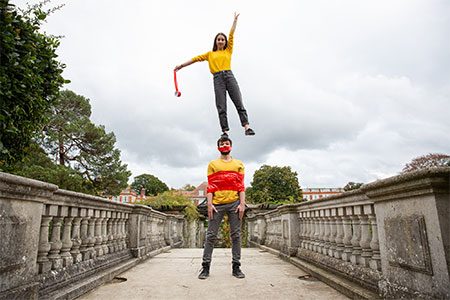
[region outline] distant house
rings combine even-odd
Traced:
[[[303,199],[307,201],[320,199],[326,197],[336,195],[338,195],[344,192],[343,188],[304,188],[302,189]]]
[[[193,201],[195,205],[198,205],[206,199],[207,187],[207,182],[203,182],[192,191],[181,191],[182,195],[186,196],[187,197]]]
[[[145,193],[145,189],[143,188],[142,187],[141,192],[138,196],[137,193],[133,190],[132,189],[129,185],[126,189],[122,190],[120,194],[117,196],[111,196],[110,195],[109,200],[116,202],[123,203],[136,203],[141,202],[141,201],[146,199]]]

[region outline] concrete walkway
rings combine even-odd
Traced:
[[[246,279],[237,279],[231,275],[231,249],[220,249],[214,249],[210,278],[200,281],[197,276],[201,267],[202,249],[174,249],[156,256],[120,275],[124,282],[117,278],[85,295],[78,299],[90,300],[105,299],[111,300],[118,299],[239,299],[331,299],[336,300],[348,298],[325,284],[309,276],[300,269],[291,264],[280,259],[274,255],[256,248],[242,248],[242,271],[246,274]]]

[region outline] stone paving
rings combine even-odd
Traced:
[[[201,267],[201,261],[202,249],[172,249],[168,252],[153,257],[120,275],[112,281],[77,299],[91,300],[104,299],[112,300],[117,299],[252,299],[328,299],[339,300],[348,298],[325,284],[319,281],[293,265],[280,259],[274,255],[256,248],[242,248],[242,270],[246,275],[246,279],[237,279],[231,275],[231,249],[214,249],[210,278],[201,281],[197,277]]]

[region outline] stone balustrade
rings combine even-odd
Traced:
[[[450,258],[450,168],[436,168],[397,176],[365,185],[361,189],[340,195],[299,204],[282,206],[272,211],[258,214],[248,218],[249,238],[250,243],[272,251],[319,276],[323,274],[333,274],[368,291],[367,295],[346,293],[353,297],[366,297],[370,298],[374,295],[385,298],[450,298],[450,282],[449,278]],[[328,278],[329,283],[337,287],[338,283],[334,283]]]
[[[37,299],[74,298],[102,283],[111,279],[117,274],[135,265],[146,258],[174,247],[180,247],[183,243],[184,218],[180,216],[168,215],[145,206],[116,203],[97,197],[58,189],[57,186],[0,172],[0,299]]]

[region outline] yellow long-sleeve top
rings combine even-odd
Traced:
[[[209,51],[201,55],[196,56],[191,60],[195,62],[203,61],[208,60],[209,68],[212,74],[220,71],[231,70],[231,58],[233,50],[234,36],[233,38],[234,33],[230,31],[228,39],[227,48],[224,50]]]
[[[230,161],[225,161],[219,158],[210,162],[208,166],[208,184],[207,193],[213,193],[213,197],[212,201],[213,205],[231,203],[239,199],[239,195],[238,193],[245,190],[244,183],[244,165],[240,160],[234,159]]]

